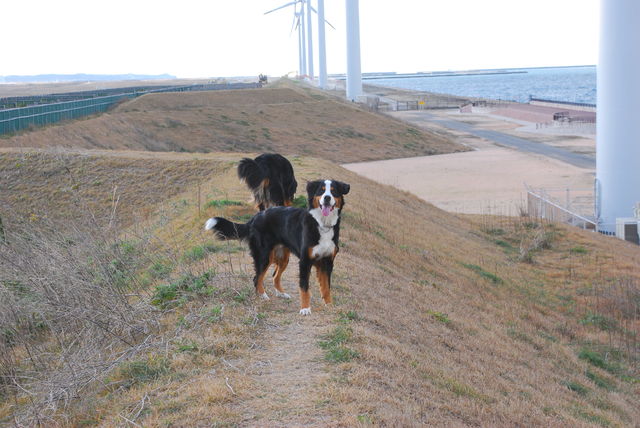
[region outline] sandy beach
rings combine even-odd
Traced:
[[[560,148],[595,159],[595,126],[580,125],[559,127],[545,126],[535,122],[535,114],[528,118],[519,108],[517,120],[490,109],[475,109],[470,113],[461,113],[458,109],[391,112],[387,114],[418,127],[446,135],[458,142],[473,148],[470,152],[373,162],[344,164],[346,168],[372,179],[410,192],[443,209],[457,213],[518,215],[525,205],[526,195],[525,184],[533,188],[544,188],[550,193],[566,194],[568,188],[573,195],[579,195],[582,202],[580,212],[586,215],[591,214],[589,201],[595,172],[595,167],[578,167],[550,157],[506,147],[488,139],[442,126],[433,117],[461,122],[477,129],[496,131],[534,142]]]

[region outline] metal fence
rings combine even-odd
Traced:
[[[0,135],[11,133],[37,126],[41,126],[65,120],[73,119],[106,111],[107,109],[123,99],[132,98],[137,95],[132,93],[110,96],[100,97],[84,100],[64,102],[12,109],[4,110],[0,111]]]
[[[534,190],[525,184],[527,195],[527,214],[532,217],[545,219],[550,221],[570,224],[584,229],[597,230],[597,223],[595,219],[587,216],[576,213],[576,209],[571,207],[571,198],[569,189],[565,189],[566,195],[566,201],[564,205],[558,200],[552,197],[545,190]]]
[[[86,99],[37,105],[25,107],[0,110],[0,135],[13,133],[33,127],[43,126],[65,120],[74,119],[103,112],[121,101],[149,93],[170,92],[200,91],[234,89],[244,89],[260,87],[260,83],[233,83],[229,84],[203,84],[157,88],[144,91],[129,91],[115,95],[94,97]],[[122,92],[128,89],[123,87]]]

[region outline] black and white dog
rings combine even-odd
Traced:
[[[327,304],[332,302],[330,290],[331,276],[334,260],[339,250],[340,215],[345,203],[344,196],[349,193],[350,185],[339,181],[329,180],[320,180],[307,183],[308,209],[289,207],[274,207],[258,213],[245,224],[239,224],[220,217],[215,217],[208,220],[205,225],[205,230],[213,230],[222,239],[239,239],[248,241],[255,268],[254,285],[258,294],[264,299],[268,299],[263,282],[273,254],[272,249],[278,245],[284,246],[299,258],[300,276],[299,281],[301,304],[300,314],[307,315],[311,313],[310,304],[309,281],[311,267],[315,266],[323,301]],[[291,298],[284,291],[279,282],[274,282],[277,296]]]

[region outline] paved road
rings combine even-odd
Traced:
[[[420,117],[432,122],[453,130],[467,133],[493,142],[499,145],[505,146],[517,149],[521,151],[534,153],[543,155],[583,168],[595,168],[596,164],[595,159],[585,155],[579,154],[557,147],[547,145],[543,143],[535,142],[507,134],[501,132],[477,128],[472,125],[462,122],[450,119],[444,119],[429,113],[421,112]]]

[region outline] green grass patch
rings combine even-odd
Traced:
[[[305,196],[301,195],[300,195],[296,197],[295,197],[292,203],[294,207],[306,209],[307,207],[307,199]]]
[[[211,270],[201,275],[197,276],[189,273],[182,276],[178,279],[168,284],[163,284],[157,286],[154,294],[151,299],[151,304],[162,309],[167,309],[178,306],[187,301],[197,296],[211,296],[217,289],[208,283],[214,274]]]
[[[596,373],[590,370],[586,370],[585,376],[593,382],[597,386],[608,391],[612,391],[616,389],[614,381],[601,376]]]
[[[473,264],[469,264],[463,263],[462,265],[467,268],[473,271],[482,277],[491,281],[495,284],[503,284],[504,280],[492,273],[486,271],[478,265]]]
[[[159,379],[170,372],[169,361],[163,357],[151,357],[145,360],[137,360],[124,363],[116,372],[114,380],[119,380],[122,387],[128,389],[134,386],[155,381]]]
[[[574,415],[588,422],[599,425],[603,427],[607,427],[611,426],[611,421],[601,415],[591,412],[585,410],[577,407],[574,411]]]
[[[600,352],[587,348],[583,348],[578,355],[579,359],[589,362],[589,363],[610,373],[618,375],[623,372],[622,368],[619,363],[610,360],[609,355],[604,355]]]
[[[574,247],[569,250],[571,254],[587,254],[588,252],[589,251],[585,248],[581,246],[577,246],[575,247]]]
[[[617,323],[615,320],[600,314],[591,312],[588,312],[579,322],[583,325],[591,325],[595,326],[604,331],[616,330],[619,328]]]
[[[205,204],[205,208],[214,208],[212,207],[218,208],[230,206],[241,206],[245,205],[244,203],[237,201],[225,199],[221,199],[223,200],[213,200],[209,201]]]
[[[511,252],[516,251],[516,248],[510,243],[504,240],[498,239],[493,242],[496,244],[496,245],[502,248],[507,252]]]
[[[589,392],[590,391],[587,387],[583,385],[578,382],[572,381],[565,381],[561,383],[565,386],[570,390],[582,396],[586,396]]]
[[[325,360],[335,363],[347,362],[359,356],[359,353],[347,347],[346,344],[351,338],[352,334],[352,330],[348,327],[342,325],[337,327],[329,334],[324,337],[323,340],[318,343],[320,347],[325,350]]]

